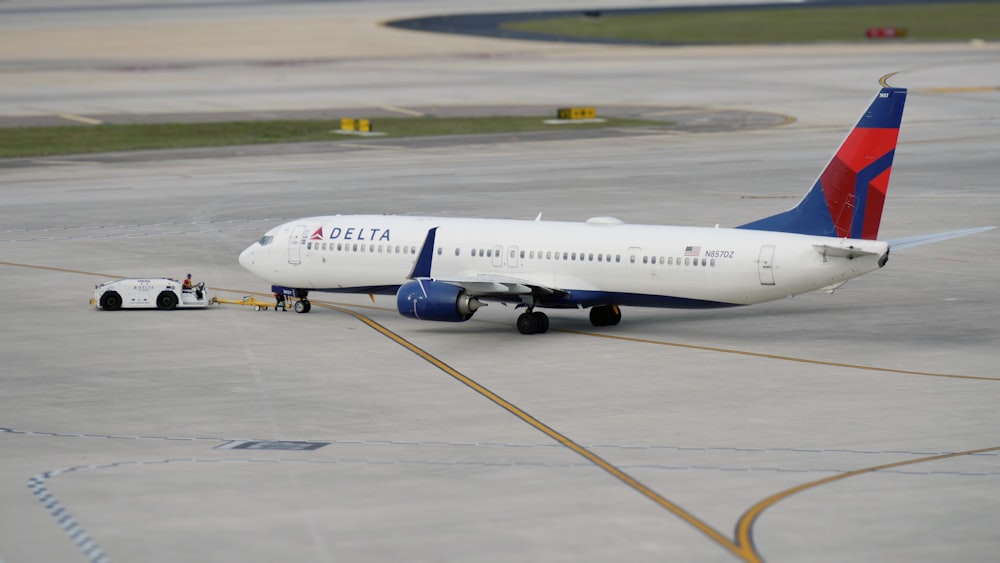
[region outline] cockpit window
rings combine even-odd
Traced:
[[[259,241],[260,246],[266,246],[272,242],[274,237],[269,235],[264,235]]]

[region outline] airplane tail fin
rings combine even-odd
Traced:
[[[878,232],[907,91],[906,89],[886,86],[883,79],[883,87],[822,172],[810,190],[795,208],[736,228],[785,232],[843,238],[876,239]]]

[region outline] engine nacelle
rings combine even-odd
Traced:
[[[463,288],[446,283],[429,280],[415,280],[402,285],[397,292],[397,309],[401,315],[414,319],[451,322],[460,322],[468,320],[482,304],[477,298],[468,296]]]

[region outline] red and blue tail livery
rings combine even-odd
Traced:
[[[876,240],[891,171],[907,90],[903,88],[883,87],[816,181],[812,188],[796,207],[782,213],[743,225],[738,228],[844,238]]]

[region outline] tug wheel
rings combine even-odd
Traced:
[[[176,295],[172,292],[164,291],[158,295],[156,302],[157,308],[164,310],[171,310],[175,308],[178,302]]]
[[[116,291],[108,291],[102,295],[99,302],[102,309],[110,311],[119,310],[122,305],[122,298]]]

